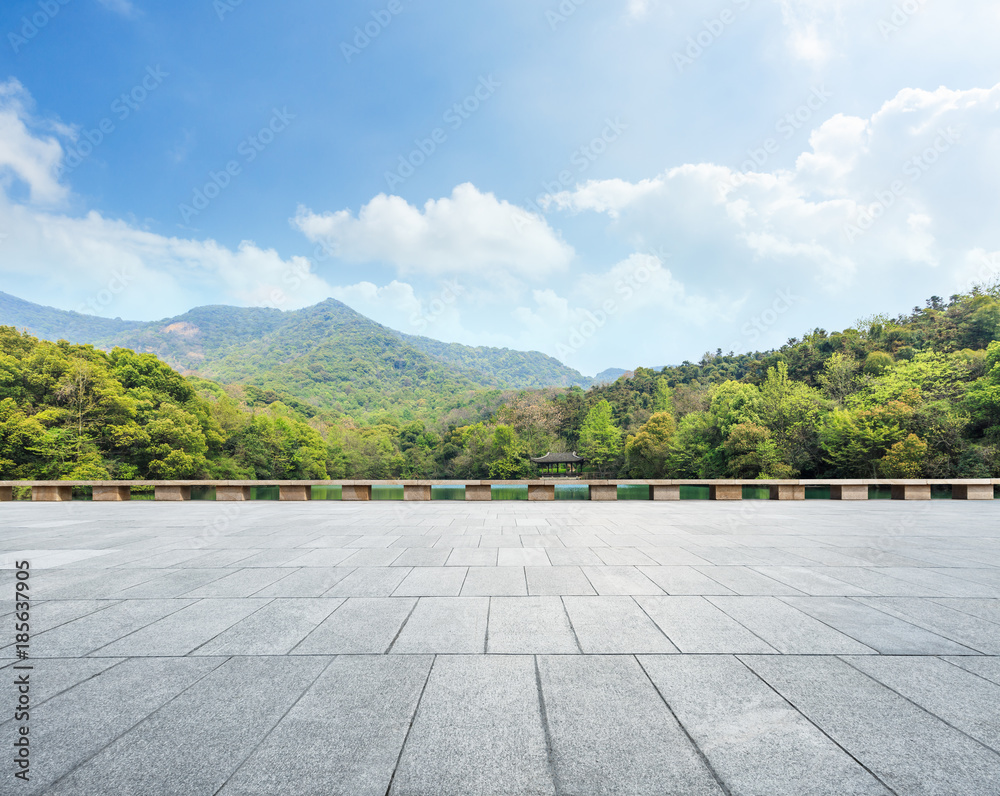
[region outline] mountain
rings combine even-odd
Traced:
[[[575,385],[587,388],[593,381],[554,358],[539,352],[526,352],[486,347],[472,347],[454,343],[445,343],[428,338],[400,334],[401,338],[414,347],[435,358],[461,368],[476,372],[506,386],[518,388],[540,388],[554,386],[565,387]]]
[[[616,368],[609,368],[595,375],[592,381],[592,385],[604,385],[613,383],[619,378],[630,372],[624,369]]]
[[[431,339],[406,335],[374,322],[332,298],[302,310],[284,312],[276,309],[203,306],[176,317],[153,322],[111,320],[40,306],[0,292],[0,325],[14,326],[46,339],[63,339],[107,349],[117,346],[154,354],[182,372],[225,383],[248,384],[285,393],[313,405],[357,417],[382,411],[432,415],[470,402],[477,391],[590,384],[590,380],[546,354],[442,343]]]

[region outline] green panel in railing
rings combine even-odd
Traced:
[[[680,498],[683,500],[709,500],[709,486],[680,485]]]
[[[491,496],[492,500],[528,500],[528,489],[526,485],[493,485],[491,489]]]
[[[342,486],[313,486],[311,489],[312,500],[341,500],[342,494]]]
[[[589,486],[585,484],[557,484],[555,487],[555,500],[590,500]]]
[[[432,500],[464,500],[465,496],[465,490],[464,486],[443,485],[439,486],[434,485],[431,489],[431,496]]]
[[[404,490],[402,485],[387,485],[383,486],[377,485],[373,485],[371,491],[371,500],[393,500],[402,501],[404,498]]]

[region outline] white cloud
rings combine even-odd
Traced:
[[[630,18],[635,20],[642,19],[653,5],[654,0],[628,0],[628,14]]]
[[[267,305],[287,309],[310,305],[331,295],[333,289],[313,272],[307,259],[296,257],[286,259],[247,240],[234,251],[213,241],[167,237],[136,228],[126,222],[107,218],[93,211],[82,217],[46,212],[0,199],[0,229],[6,230],[0,272],[6,276],[32,277],[33,294],[20,296],[34,301],[95,314],[135,318],[176,314],[209,302],[243,305]]]
[[[31,97],[17,81],[0,82],[0,266],[0,278],[20,277],[32,290],[21,292],[24,299],[96,314],[136,318],[179,313],[206,302],[276,306],[287,309],[309,305],[330,296],[333,289],[312,271],[310,262],[300,257],[284,258],[247,240],[234,251],[211,240],[194,240],[159,235],[93,211],[78,217],[57,210],[72,197],[68,187],[57,178],[65,151],[57,138],[46,133],[53,131],[64,138],[71,138],[74,130],[56,122],[33,119]],[[15,198],[24,186],[28,195],[23,201]]]
[[[810,149],[798,157],[792,170],[738,172],[716,164],[690,164],[673,168],[653,178],[633,183],[617,179],[593,181],[550,198],[550,206],[573,212],[597,211],[612,219],[612,231],[634,244],[636,240],[647,246],[664,245],[676,254],[675,270],[690,287],[716,288],[721,278],[732,284],[761,278],[809,283],[824,293],[842,293],[878,277],[893,281],[905,268],[908,285],[925,273],[928,283],[943,277],[926,270],[961,262],[971,248],[996,249],[1000,243],[1000,230],[986,220],[1000,215],[998,133],[1000,126],[1000,87],[989,89],[904,89],[867,119],[837,114],[811,132]]]
[[[58,184],[57,171],[63,152],[59,141],[51,136],[36,134],[31,131],[41,127],[54,128],[63,134],[70,132],[67,127],[50,124],[44,124],[32,118],[30,111],[32,104],[30,95],[16,79],[0,83],[0,187],[9,191],[16,181],[29,188],[31,202],[53,204],[64,200],[68,192],[65,186]]]
[[[456,187],[450,197],[427,201],[421,211],[398,196],[378,195],[362,208],[356,217],[348,210],[319,214],[302,207],[293,222],[311,241],[322,244],[332,255],[347,263],[386,263],[401,272],[437,276],[460,274],[485,276],[495,270],[535,280],[566,270],[575,252],[543,219],[466,183]]]
[[[596,373],[596,362],[618,362],[626,367],[663,365],[657,360],[679,323],[689,326],[710,327],[735,310],[739,302],[727,298],[724,291],[719,291],[712,300],[690,295],[658,257],[636,252],[605,271],[581,275],[561,294],[550,288],[532,291],[532,305],[516,307],[511,314],[520,333],[521,347],[537,347],[586,373]],[[627,353],[623,353],[622,336],[632,338]],[[634,357],[634,361],[621,362],[621,356]]]

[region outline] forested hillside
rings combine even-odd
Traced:
[[[435,419],[455,406],[468,405],[484,390],[590,384],[590,380],[555,359],[540,353],[442,343],[428,338],[405,335],[371,321],[333,298],[301,310],[286,312],[270,308],[201,307],[177,317],[150,323],[110,320],[43,307],[0,293],[0,325],[9,325],[46,339],[93,345],[106,350],[119,346],[155,355],[182,372],[212,380],[278,390],[320,408],[364,421],[389,410],[405,418]]]
[[[186,478],[197,477],[300,478],[524,477],[536,473],[529,456],[574,449],[589,459],[591,472],[627,477],[1000,477],[1000,290],[995,285],[944,300],[935,297],[906,316],[869,318],[842,332],[813,331],[775,351],[743,355],[707,354],[699,361],[655,371],[641,368],[607,385],[533,390],[473,390],[474,382],[436,373],[439,362],[416,350],[398,367],[395,333],[356,332],[351,344],[367,353],[355,361],[332,343],[303,368],[291,346],[284,356],[241,348],[243,358],[260,357],[277,376],[261,385],[221,384],[179,374],[153,355],[41,341],[10,328],[0,329],[0,478]],[[357,421],[321,404],[346,407],[357,391],[380,391],[388,397],[384,410]],[[302,400],[310,383],[325,383],[325,401]],[[427,394],[425,416],[412,415],[413,396]],[[333,319],[315,313],[316,328],[329,329]],[[354,369],[355,379],[334,380],[329,375]],[[405,382],[414,371],[422,374],[419,388]],[[393,405],[393,395],[412,397]]]

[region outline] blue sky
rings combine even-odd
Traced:
[[[583,371],[673,363],[713,350],[754,350],[775,346],[813,327],[842,328],[873,312],[901,313],[933,294],[948,295],[1000,274],[998,203],[999,7],[983,0],[729,0],[670,3],[646,0],[424,4],[407,0],[363,3],[103,0],[7,0],[0,19],[0,289],[36,302],[113,317],[156,320],[208,302],[296,309],[333,296],[392,328],[451,341],[542,350]]]

